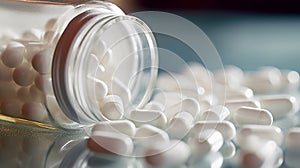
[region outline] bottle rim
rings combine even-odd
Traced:
[[[113,25],[125,21],[133,25],[131,28],[139,28],[141,34],[137,34],[138,37],[141,36],[145,37],[143,41],[135,41],[134,45],[141,45],[144,50],[146,42],[146,56],[139,57],[139,68],[149,68],[149,75],[147,75],[147,84],[143,84],[146,86],[140,86],[133,92],[143,92],[143,95],[137,98],[134,103],[134,107],[132,106],[129,108],[137,108],[143,106],[150,99],[157,75],[157,67],[158,63],[155,39],[151,31],[146,24],[137,18],[131,16],[121,15],[118,13],[111,12],[103,13],[103,10],[88,9],[74,17],[69,23],[60,37],[54,52],[52,66],[52,80],[54,92],[60,107],[63,112],[67,117],[76,122],[82,124],[90,124],[100,120],[109,120],[104,116],[97,113],[96,104],[91,105],[90,102],[86,102],[87,97],[80,93],[78,93],[83,91],[78,87],[84,86],[81,81],[76,78],[80,73],[82,76],[84,72],[77,68],[77,70],[69,67],[79,67],[80,62],[77,53],[85,47],[85,46],[80,38],[82,37],[86,38],[90,36],[92,32],[88,30],[95,28],[95,25],[101,25],[99,28],[103,31],[107,30]],[[139,82],[134,86],[142,85],[142,79],[135,79]],[[81,83],[77,85],[73,83]],[[94,25],[89,23],[94,22]]]

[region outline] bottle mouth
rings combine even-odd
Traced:
[[[99,92],[103,94],[103,88],[97,87],[97,80],[106,83],[108,90],[108,94],[118,94],[118,89],[113,87],[113,81],[117,81],[122,83],[122,85],[126,87],[130,94],[130,98],[126,101],[123,100],[125,111],[143,106],[150,98],[155,82],[157,75],[157,67],[158,63],[155,39],[151,31],[146,24],[137,18],[113,13],[89,9],[74,17],[69,23],[60,37],[54,53],[52,65],[52,77],[54,93],[62,110],[68,118],[78,123],[85,124],[95,123],[93,122],[109,119],[102,115],[99,106],[99,102],[103,97],[99,96]]]

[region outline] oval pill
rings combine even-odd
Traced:
[[[185,112],[181,112],[176,115],[175,115],[173,119],[171,119],[169,124],[166,130],[171,138],[177,139],[181,139],[185,137],[188,133],[190,129],[193,125],[194,118],[193,117],[190,113]]]
[[[130,120],[137,124],[138,126],[141,125],[146,124],[150,124],[157,127],[164,128],[167,123],[167,118],[165,114],[163,112],[155,110],[137,109],[136,110],[132,110],[126,117]]]
[[[200,132],[209,129],[214,129],[220,132],[225,140],[229,140],[233,139],[236,135],[236,129],[234,125],[229,121],[199,121],[194,124],[195,125],[191,128],[190,132],[191,136],[195,136]]]
[[[153,145],[157,143],[163,146],[169,144],[170,140],[168,135],[165,131],[154,126],[147,124],[145,124],[137,128],[136,133],[134,139],[140,145],[144,146],[148,146]]]
[[[244,106],[240,108],[233,114],[233,119],[237,124],[242,125],[248,124],[267,125],[271,125],[273,122],[273,117],[271,113],[268,110],[264,109],[250,107],[246,107]]]
[[[238,99],[236,100],[229,100],[225,102],[225,107],[226,107],[230,110],[231,114],[231,115],[239,108],[243,106],[250,107],[259,108],[261,107],[259,101],[251,99]]]
[[[254,135],[257,136],[260,138],[268,140],[272,140],[278,144],[276,145],[281,145],[283,141],[283,136],[284,138],[282,131],[279,127],[274,126],[258,125],[245,125],[238,129],[236,138],[237,142],[238,143],[242,143],[243,140],[244,142],[246,137]]]
[[[220,105],[216,105],[218,106],[214,106],[210,109],[204,112],[203,113],[201,117],[200,116],[200,120],[211,120],[220,121],[224,120],[228,117],[230,116],[230,112],[227,107]]]
[[[127,135],[131,137],[133,137],[135,133],[135,126],[131,121],[127,120],[114,120],[112,121],[103,121],[95,124],[92,129],[92,133],[96,131],[105,131],[114,132]]]
[[[300,148],[300,140],[299,142],[300,136],[300,127],[294,127],[289,129],[288,129],[286,133],[285,140],[285,146],[289,149],[294,149],[299,150]]]
[[[200,112],[200,106],[196,99],[192,98],[184,98],[183,100],[171,106],[167,107],[166,106],[165,113],[168,119],[170,119],[174,117],[177,113],[182,112],[187,112],[191,114],[195,119]]]
[[[272,114],[275,120],[276,119],[281,118],[289,114],[297,112],[299,109],[299,103],[294,96],[288,95],[272,95],[268,96],[262,96],[257,98],[261,105],[261,108],[269,110]]]

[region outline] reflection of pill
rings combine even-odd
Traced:
[[[298,111],[299,109],[299,104],[295,97],[290,95],[272,95],[268,96],[264,96],[256,98],[259,100],[259,101],[261,105],[261,108],[269,110],[272,114],[274,118],[274,119],[281,118],[287,115]]]
[[[193,155],[198,156],[203,156],[211,152],[216,152],[222,147],[223,143],[223,138],[222,134],[218,131],[211,129],[207,129],[200,132],[195,136],[194,137],[190,137],[188,141],[188,145],[189,145],[192,151]]]
[[[129,156],[133,151],[133,143],[132,139],[128,136],[124,134],[120,134],[115,132],[101,131],[94,131],[91,136],[87,141],[87,145],[90,150],[101,153],[113,154]]]
[[[190,131],[191,136],[195,136],[200,133],[199,132],[209,129],[214,129],[220,132],[222,135],[224,139],[224,140],[228,140],[233,139],[236,135],[236,129],[234,125],[231,122],[227,121],[199,121],[197,122],[196,122]]]
[[[151,101],[145,105],[144,109],[149,109],[153,110],[164,111],[164,105],[161,103],[157,101]]]
[[[1,104],[1,113],[11,116],[18,117],[20,117],[22,105],[22,102],[17,99],[5,99]]]
[[[169,144],[165,146],[162,146],[158,144],[152,146],[147,149],[145,153],[145,160],[148,164],[161,167],[170,167],[174,166],[177,167],[177,166],[185,164],[187,161],[191,153],[190,147],[184,142],[179,140],[171,140]]]
[[[127,120],[115,120],[111,121],[103,121],[95,124],[92,129],[92,132],[99,131],[105,131],[114,132],[122,134],[125,134],[131,137],[134,136],[135,132],[135,126],[131,121]]]
[[[238,143],[244,143],[241,141],[245,141],[245,137],[246,138],[253,135],[257,136],[260,138],[268,140],[272,140],[278,144],[276,145],[281,145],[283,141],[283,134],[280,128],[275,126],[257,125],[245,125],[238,129],[236,138]]]
[[[264,109],[250,107],[246,107],[244,106],[240,108],[233,114],[233,118],[236,123],[240,125],[250,124],[265,125],[271,125],[273,122],[273,117],[271,113],[268,110]]]

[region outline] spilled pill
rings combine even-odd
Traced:
[[[233,116],[233,120],[239,125],[251,124],[264,125],[271,125],[273,122],[273,117],[271,113],[268,110],[264,109],[249,107],[247,107],[243,106],[234,112]]]
[[[234,125],[229,121],[200,121],[196,122],[192,128],[191,127],[190,134],[191,136],[195,136],[201,132],[202,131],[204,131],[208,129],[211,129],[219,131],[222,135],[224,139],[225,140],[229,140],[233,139],[236,135],[236,129]]]

